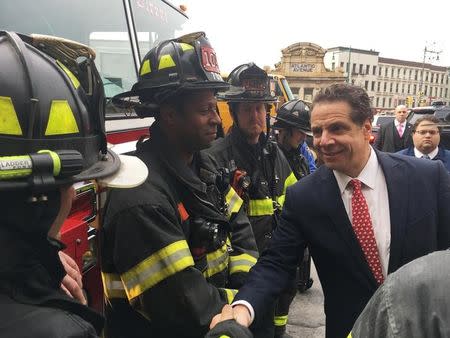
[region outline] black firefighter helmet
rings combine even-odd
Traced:
[[[174,39],[163,41],[151,49],[146,55],[142,61],[140,68],[138,81],[133,86],[130,91],[118,95],[113,98],[113,103],[122,108],[134,108],[137,114],[141,117],[153,116],[158,113],[160,104],[170,98],[192,90],[206,89],[221,90],[227,89],[229,86],[221,77],[216,54],[214,50],[203,32],[198,32],[185,35]]]
[[[88,47],[69,40],[44,36],[27,36],[0,30],[0,191],[21,190],[30,190],[32,194],[53,191],[60,186],[91,179],[106,179],[113,184],[112,177],[118,175],[126,159],[107,149],[104,122],[104,99],[103,86],[93,60],[95,53],[83,53],[83,61],[78,65],[75,58],[70,62],[64,59],[74,50],[89,50]],[[55,54],[59,54],[64,63],[54,58]],[[64,50],[68,50],[69,54],[64,55]]]
[[[277,111],[276,121],[273,126],[274,129],[294,128],[299,130],[309,136],[312,136],[310,121],[310,109],[307,104],[303,101],[299,99],[295,99],[287,102],[282,105]]]
[[[230,85],[230,89],[224,92],[218,94],[218,98],[229,103],[250,102],[258,102],[273,103],[277,101],[276,96],[272,95],[270,88],[270,80],[266,72],[253,63],[246,63],[235,68],[230,74],[227,81]]]

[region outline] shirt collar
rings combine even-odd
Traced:
[[[356,179],[360,180],[363,184],[371,189],[375,189],[377,174],[378,176],[379,166],[378,160],[375,152],[370,146],[370,155],[368,160],[365,166],[360,173],[356,178]],[[353,178],[339,171],[333,170],[333,172],[337,181],[341,194],[343,194],[348,184]]]
[[[400,124],[403,126],[405,126],[405,122],[400,123],[398,120],[394,119],[394,123],[397,128]]]
[[[433,159],[437,156],[439,149],[439,147],[436,147],[433,151],[428,154],[428,156],[431,158],[429,159]],[[415,157],[420,158],[421,158],[424,154],[420,152],[417,148],[414,147],[414,151]]]

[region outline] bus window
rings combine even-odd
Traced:
[[[105,91],[107,96],[130,89],[132,84],[137,80],[132,55],[123,3],[122,1],[100,0],[93,1],[87,0],[70,1],[66,0],[41,0],[37,1],[19,0],[2,0],[0,4],[0,20],[3,29],[26,34],[34,33],[57,36],[80,42],[93,48],[96,53],[96,64],[103,79],[110,79],[110,82],[105,81]]]
[[[0,0],[0,15],[1,29],[26,34],[36,33],[61,37],[79,42],[89,46],[95,50],[96,54],[95,62],[104,82],[105,93],[108,98],[124,91],[128,91],[137,80],[137,71],[134,64],[123,0],[41,0],[37,1],[21,0]],[[130,2],[138,32],[137,36],[142,58],[156,42],[175,37],[181,29],[188,18],[165,1],[149,0],[126,0]]]
[[[131,4],[133,16],[136,28],[141,60],[152,47],[157,43],[182,35],[183,31],[183,25],[187,22],[187,17],[178,10],[173,7],[165,1],[145,0],[130,0]]]

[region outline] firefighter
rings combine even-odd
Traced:
[[[106,319],[106,337],[202,337],[207,331],[212,317],[220,311],[224,305],[231,302],[238,287],[243,284],[245,276],[258,257],[257,250],[251,227],[242,206],[242,200],[230,186],[228,171],[218,168],[212,156],[199,152],[215,139],[220,120],[216,110],[216,91],[229,86],[221,77],[215,53],[204,33],[194,33],[162,42],[149,51],[142,61],[139,79],[130,92],[122,94],[114,99],[117,105],[132,107],[142,117],[154,116],[155,121],[150,128],[150,138],[137,145],[136,156],[146,163],[151,173],[144,185],[128,192],[112,191],[106,211],[102,237],[102,273],[107,300]]]
[[[269,116],[270,106],[277,100],[270,92],[269,78],[266,72],[253,63],[249,63],[238,66],[230,73],[228,81],[231,86],[229,90],[219,94],[219,98],[227,101],[233,120],[233,125],[229,134],[224,138],[218,139],[208,151],[212,155],[216,158],[220,165],[228,168],[232,174],[232,181],[237,191],[241,192],[247,214],[251,223],[260,254],[267,245],[273,231],[276,227],[278,217],[283,205],[287,187],[297,181],[286,159],[275,142],[269,139],[267,130],[269,126]],[[274,323],[276,337],[288,336],[285,332],[289,306],[295,294],[295,286],[290,286],[287,293],[281,297],[275,313]]]
[[[103,326],[103,318],[92,310],[64,293],[59,287],[66,274],[58,253],[66,247],[59,240],[59,230],[70,211],[74,194],[73,183],[93,179],[104,185],[111,184],[118,186],[117,175],[127,174],[119,168],[127,160],[106,149],[103,114],[103,86],[92,59],[86,59],[77,69],[83,77],[77,78],[67,66],[43,52],[49,47],[47,43],[37,43],[30,37],[10,32],[0,31],[0,163],[0,299],[0,337],[98,337]],[[136,161],[131,157],[131,169],[137,169],[127,183],[133,185],[144,181],[147,174],[146,166],[141,162],[141,169],[132,166]],[[84,89],[88,81],[92,89],[89,94]],[[59,44],[60,50],[67,46],[66,42]]]
[[[307,159],[298,152],[299,145],[305,141],[307,135],[312,136],[310,124],[310,111],[308,106],[301,100],[296,99],[285,103],[277,110],[276,120],[272,128],[278,131],[277,140],[278,145],[287,159],[294,174],[298,180],[310,174],[309,165]]]
[[[304,143],[307,136],[312,136],[310,121],[310,110],[307,104],[303,100],[296,99],[287,102],[280,107],[277,111],[276,120],[272,128],[278,131],[276,138],[279,146],[289,163],[297,179],[299,180],[310,174],[310,169],[308,161],[298,150],[300,145]],[[297,273],[297,287],[300,292],[304,292],[312,286],[313,281],[310,277],[311,258],[309,254],[309,250],[306,247],[302,262],[301,261]]]

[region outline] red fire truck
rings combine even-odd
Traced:
[[[111,97],[129,89],[137,80],[139,65],[146,52],[158,42],[181,35],[187,18],[183,10],[168,1],[160,0],[41,0],[37,1],[21,0],[2,0],[0,4],[0,29],[13,31],[26,34],[40,34],[57,36],[76,41],[89,46],[96,51],[96,65],[102,77],[107,98],[106,111],[106,127],[108,143],[113,144],[116,152],[125,153],[133,150],[138,139],[148,133],[148,127],[152,122],[152,118],[140,119],[132,112],[115,108],[110,101]],[[102,203],[102,195],[93,182],[84,182],[75,185],[77,195],[70,214],[61,231],[61,238],[67,246],[66,252],[76,261],[83,273],[84,285],[90,306],[102,311],[103,295],[97,258],[96,235],[99,223],[98,211]]]

